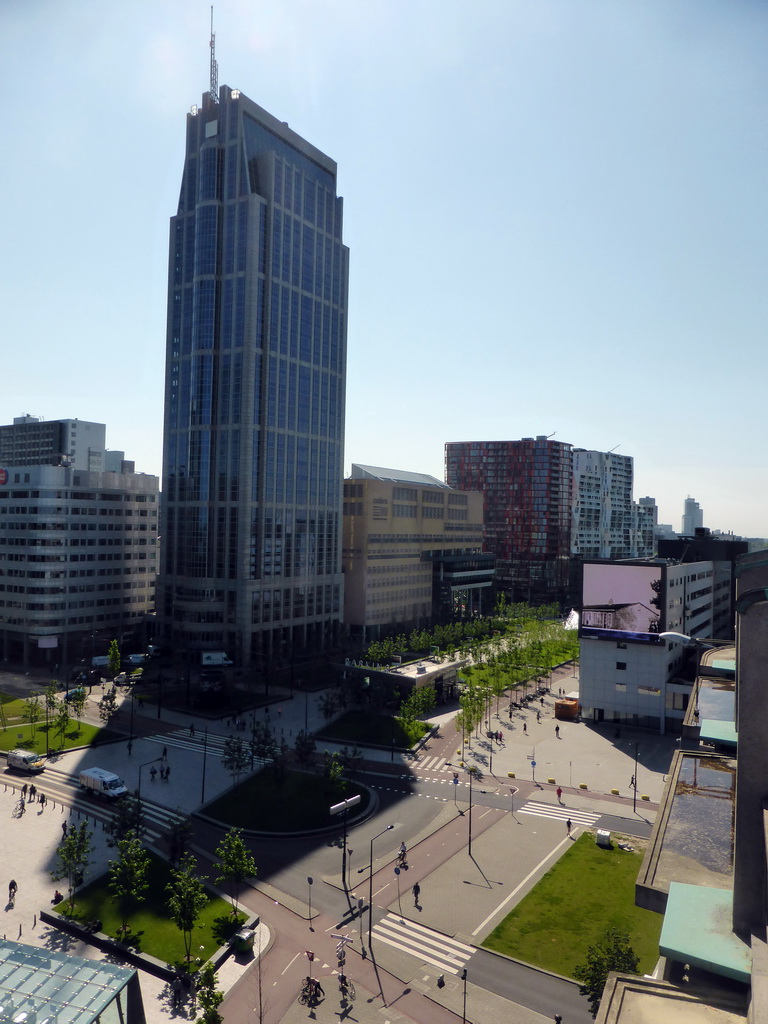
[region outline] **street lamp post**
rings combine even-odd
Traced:
[[[469,771],[469,797],[468,820],[468,853],[471,858],[472,852],[472,821],[471,817],[473,792],[472,787],[473,777],[473,773]]]
[[[332,806],[329,811],[330,815],[343,814],[343,820],[342,863],[342,886],[345,892],[348,890],[347,879],[347,817],[349,807],[359,804],[361,800],[360,793],[344,800],[339,803]]]
[[[394,825],[390,824],[383,830],[372,838],[370,842],[369,877],[369,906],[368,935],[368,946],[370,951],[372,948],[371,944],[372,926],[372,907],[373,891],[372,887],[373,883],[373,847],[375,840],[388,831],[394,829]]]
[[[467,991],[467,970],[465,967],[462,972],[461,979],[463,983],[463,1007],[462,1024],[466,1024],[466,1013]]]

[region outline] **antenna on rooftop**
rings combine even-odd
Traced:
[[[218,103],[218,65],[215,56],[215,34],[213,28],[213,4],[211,7],[211,24],[210,47],[210,96],[213,103]]]

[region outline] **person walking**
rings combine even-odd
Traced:
[[[559,725],[555,725],[555,732],[556,738],[560,739],[560,730]]]
[[[11,879],[9,883],[9,902],[14,903],[17,891],[17,884],[15,880]]]
[[[167,746],[164,745],[163,748],[162,753],[162,757],[163,761],[167,761],[168,757],[168,753]]]
[[[572,825],[571,819],[570,818],[566,820],[566,825],[567,835],[569,836],[571,835]]]
[[[634,773],[631,777],[630,782],[629,784],[630,788],[636,788],[636,781]]]
[[[170,765],[166,765],[165,770],[165,778],[164,776],[166,783],[169,779],[170,773]]]
[[[523,725],[523,730],[524,734],[527,734],[527,724],[524,720]]]
[[[150,770],[150,774],[151,780],[152,782],[156,781],[157,772],[157,768],[153,765],[151,769]]]
[[[44,792],[41,792],[39,796],[39,804],[42,812],[44,808],[46,803],[46,796]]]
[[[536,713],[537,717],[537,722],[540,722],[541,718],[541,713],[538,709]]]
[[[66,839],[67,835],[68,826],[66,821],[63,821],[61,825],[62,834],[64,839]]]
[[[195,727],[194,723],[190,723],[190,735],[193,739],[195,736]]]
[[[25,810],[26,801],[24,796],[22,796],[19,801],[19,816],[22,816],[24,814]]]
[[[554,1024],[562,1024],[562,1020],[563,1020],[562,1016],[559,1014],[555,1014],[553,1020],[554,1020]]]
[[[29,802],[35,802],[36,798],[37,791],[35,785],[31,783],[29,791]]]
[[[414,905],[417,906],[419,905],[420,890],[420,886],[418,882],[413,885],[412,889],[412,893],[414,898]]]
[[[556,794],[557,796],[558,802],[562,802],[561,797],[562,799],[562,789],[559,785],[556,790]]]
[[[26,799],[27,794],[28,790],[28,784],[24,783],[21,789],[21,793],[23,798]]]

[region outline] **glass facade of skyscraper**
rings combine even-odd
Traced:
[[[209,96],[188,116],[186,156],[178,212],[171,221],[164,440],[162,569],[158,605],[166,640],[182,648],[223,648],[243,664],[285,658],[292,652],[324,650],[335,638],[342,612],[340,540],[346,353],[348,252],[342,241],[342,201],[336,194],[336,164],[237,90],[222,87],[217,102]]]

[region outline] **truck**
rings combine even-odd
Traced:
[[[108,656],[94,656],[91,660],[92,667],[97,668],[104,668],[109,666],[110,660]]]
[[[20,772],[32,774],[44,771],[46,760],[42,754],[22,749],[16,749],[8,752],[7,757],[7,762],[8,768]]]
[[[79,785],[91,794],[112,800],[123,796],[127,793],[127,789],[122,779],[116,773],[97,767],[82,769],[79,775]]]
[[[233,663],[226,653],[222,651],[201,651],[201,664],[203,667],[208,666],[231,666]]]

